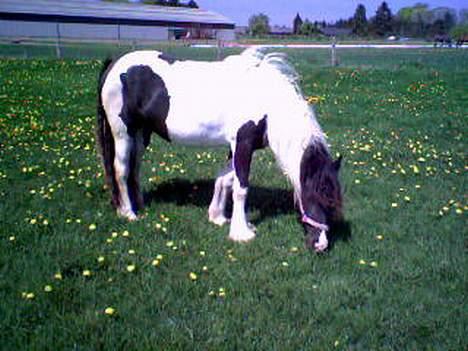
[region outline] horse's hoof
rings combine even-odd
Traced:
[[[124,218],[125,218],[129,221],[136,221],[138,218],[136,214],[135,213],[131,211],[127,211],[123,212],[124,211],[118,211],[118,216]]]
[[[216,216],[209,216],[209,220],[212,224],[213,223],[218,226],[222,226],[227,223],[229,222],[229,218],[228,220],[224,215],[220,215]]]
[[[241,232],[238,232],[230,233],[228,238],[233,241],[238,242],[245,243],[250,241],[254,239],[256,235],[252,230],[245,230]]]

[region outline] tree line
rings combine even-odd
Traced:
[[[293,20],[293,34],[307,36],[320,35],[325,27],[347,29],[350,34],[361,37],[387,37],[392,35],[403,37],[429,38],[435,35],[460,35],[454,33],[461,33],[468,34],[468,9],[461,10],[458,14],[454,9],[447,7],[438,7],[431,10],[427,4],[417,3],[413,6],[403,7],[395,15],[391,10],[386,1],[383,1],[377,9],[374,15],[368,18],[367,11],[363,4],[357,5],[353,16],[345,19],[340,19],[335,22],[317,21],[312,22],[308,20],[303,21],[299,13]],[[249,21],[249,34],[256,36],[268,34],[271,30],[268,16],[260,14],[251,17]]]

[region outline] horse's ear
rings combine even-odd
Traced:
[[[342,159],[343,158],[341,154],[338,159],[333,162],[333,167],[337,172],[339,171],[341,167]]]

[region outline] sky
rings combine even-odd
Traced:
[[[292,26],[293,19],[298,12],[303,20],[308,19],[311,21],[319,20],[334,21],[341,18],[348,18],[353,15],[358,4],[362,3],[366,8],[368,18],[375,15],[376,10],[383,0],[195,0],[202,9],[215,11],[227,17],[232,20],[238,25],[247,25],[250,16],[261,12],[266,14],[270,19],[270,25],[285,25]],[[463,8],[468,8],[468,0],[386,0],[393,14],[397,13],[400,8],[413,5],[418,2],[427,3],[431,8],[442,7],[450,7],[459,10]]]

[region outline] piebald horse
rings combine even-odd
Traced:
[[[342,158],[334,161],[330,155],[325,136],[315,117],[312,106],[307,103],[298,84],[298,75],[282,54],[275,53],[265,54],[255,49],[249,49],[238,55],[234,55],[217,62],[185,61],[174,60],[157,51],[137,51],[129,53],[113,61],[107,59],[101,72],[98,89],[98,117],[97,136],[107,181],[112,191],[112,202],[118,214],[131,220],[137,219],[137,212],[144,205],[139,183],[139,172],[142,156],[153,132],[169,142],[189,145],[230,146],[229,166],[216,178],[213,197],[208,210],[209,220],[218,225],[226,224],[225,209],[228,196],[232,191],[233,209],[228,238],[240,242],[250,241],[256,234],[254,228],[247,222],[245,208],[253,151],[269,146],[282,169],[292,184],[300,220],[305,230],[306,246],[319,253],[327,249],[330,222],[341,217],[342,197],[338,174]]]

